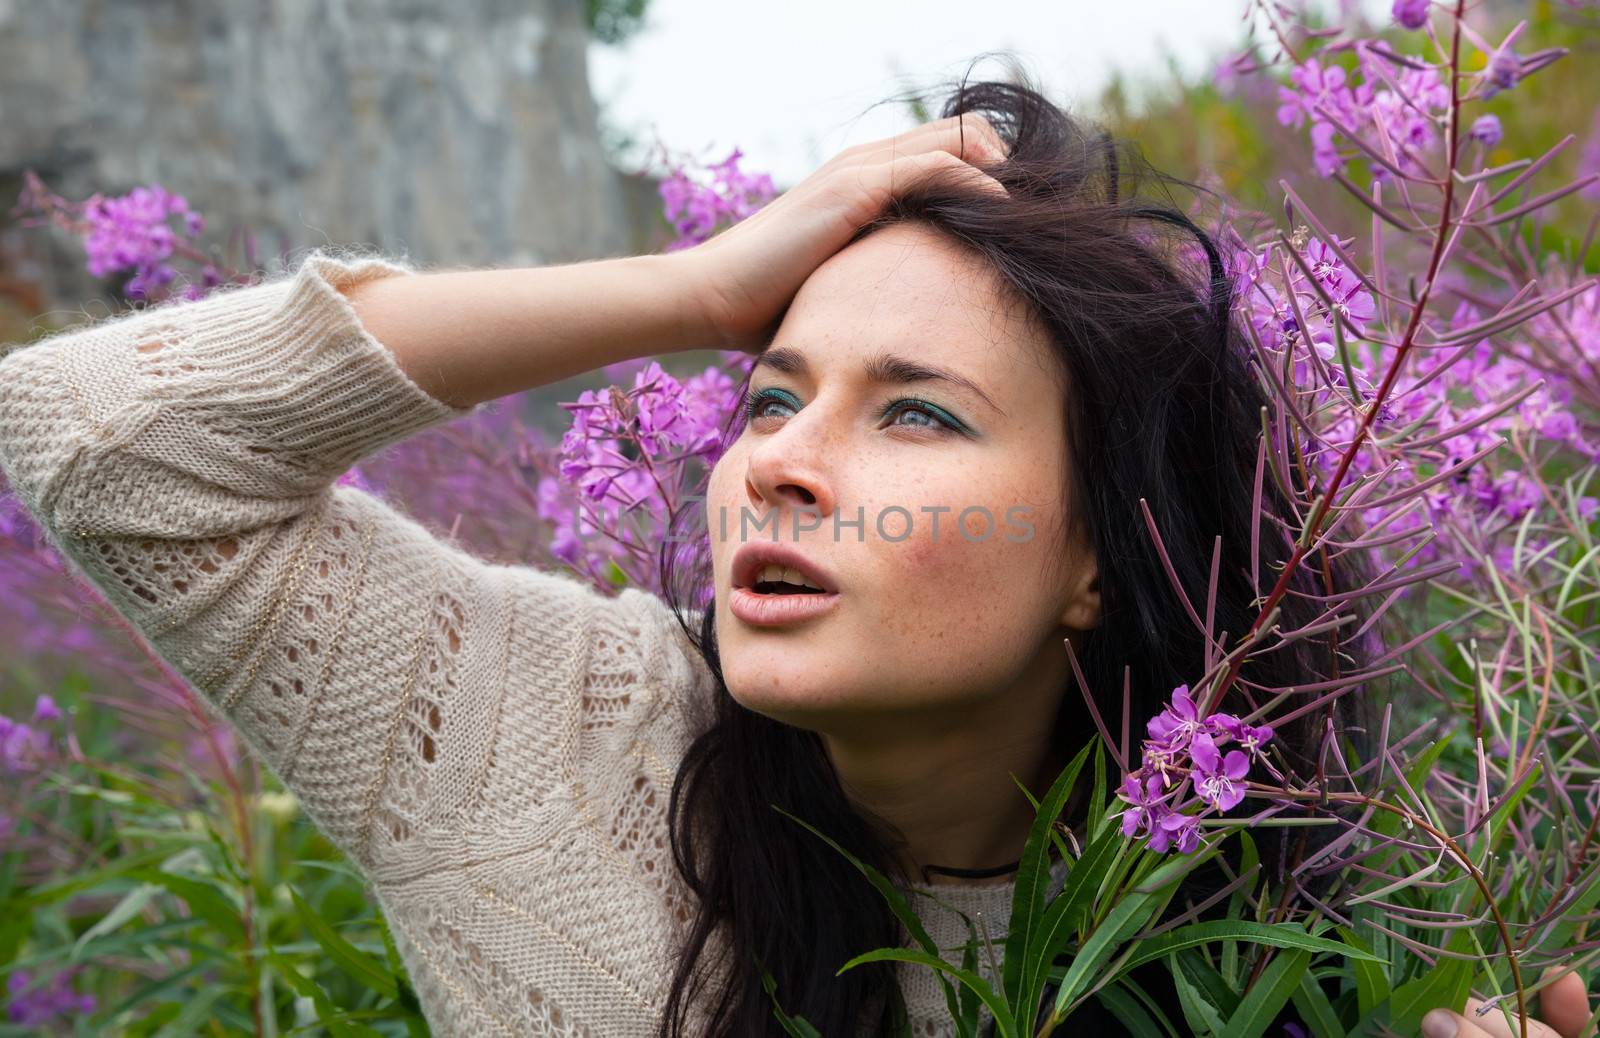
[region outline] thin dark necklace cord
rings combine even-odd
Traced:
[[[963,878],[989,878],[1013,872],[1020,868],[1020,860],[1006,865],[980,869],[968,869],[930,865],[921,866],[924,882],[932,883],[928,873],[937,872],[947,875]]]

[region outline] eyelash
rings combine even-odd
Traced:
[[[965,432],[964,427],[940,407],[928,401],[913,397],[904,397],[891,402],[878,414],[880,419],[909,410],[917,410],[934,419],[937,425],[921,427],[948,432]],[[744,410],[745,423],[753,421],[761,407],[771,399],[793,406],[788,394],[768,388],[757,392],[748,397]]]

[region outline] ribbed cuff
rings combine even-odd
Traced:
[[[376,257],[345,259],[318,250],[307,256],[292,275],[274,282],[224,291],[206,299],[154,309],[146,316],[136,346],[163,341],[161,348],[135,351],[144,398],[160,407],[198,413],[208,425],[242,441],[239,446],[258,455],[267,454],[313,480],[334,478],[360,459],[423,428],[468,415],[483,405],[460,407],[443,402],[420,388],[400,367],[391,352],[367,331],[341,289],[375,278],[411,275],[414,271],[403,263]]]

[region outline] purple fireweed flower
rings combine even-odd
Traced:
[[[34,723],[47,723],[61,719],[63,715],[53,698],[47,694],[39,694],[36,700],[33,716]]]
[[[1395,0],[1392,7],[1392,16],[1397,23],[1408,30],[1422,29],[1427,23],[1431,4],[1430,0]]]
[[[1469,137],[1487,147],[1491,148],[1498,144],[1502,138],[1502,127],[1499,118],[1492,114],[1485,114],[1474,120],[1469,131]]]
[[[1150,849],[1163,854],[1175,845],[1179,853],[1186,854],[1192,853],[1198,848],[1198,817],[1168,811],[1152,827],[1148,840]]]
[[[1249,757],[1241,750],[1230,750],[1224,755],[1217,748],[1212,737],[1207,733],[1200,733],[1192,740],[1190,750],[1198,775],[1195,785],[1198,796],[1207,803],[1221,811],[1230,810],[1243,800],[1244,792],[1239,783],[1249,770]]]
[[[1208,811],[1232,811],[1245,797],[1243,782],[1253,760],[1259,759],[1270,770],[1261,748],[1275,736],[1271,725],[1252,725],[1231,714],[1215,713],[1203,718],[1187,684],[1174,688],[1169,706],[1148,721],[1140,768],[1124,777],[1117,796],[1129,805],[1121,815],[1124,836],[1145,836],[1151,849],[1161,853],[1175,846],[1182,853],[1190,853],[1198,844],[1198,823]],[[1171,799],[1186,777],[1194,782],[1195,798],[1203,808],[1197,815],[1183,812],[1185,804]],[[1238,748],[1218,749],[1217,739],[1233,739]]]
[[[711,184],[700,184],[688,171],[688,164],[674,165],[658,188],[667,220],[673,225],[678,237],[666,250],[673,251],[693,246],[710,238],[725,219],[731,223],[744,219],[776,196],[775,186],[769,174],[752,175],[737,169],[743,152],[736,147],[724,160],[704,167],[711,175]]]
[[[1151,830],[1165,809],[1162,776],[1152,775],[1143,781],[1133,776],[1125,777],[1118,796],[1132,805],[1122,815],[1122,833],[1130,837]]]
[[[1190,694],[1188,684],[1176,686],[1172,694],[1171,705],[1147,723],[1147,731],[1152,739],[1173,744],[1180,742],[1199,729],[1198,708]]]
[[[1261,748],[1274,736],[1274,730],[1270,725],[1253,726],[1232,715],[1217,713],[1207,718],[1208,722],[1233,739],[1252,760],[1257,759],[1261,756]]]
[[[96,194],[85,205],[84,216],[90,227],[85,243],[89,272],[99,278],[130,268],[136,273],[122,288],[131,299],[147,298],[151,291],[171,283],[178,273],[167,261],[178,246],[178,236],[168,222],[175,215],[183,219],[183,235],[193,238],[204,228],[204,222],[198,213],[191,212],[183,196],[169,192],[158,184],[133,188],[127,195],[107,198]]]
[[[1319,175],[1329,177],[1343,169],[1344,161],[1338,152],[1335,142],[1337,131],[1331,123],[1317,122],[1312,125],[1310,133],[1313,146],[1313,164]]]
[[[49,736],[44,730],[0,715],[0,772],[16,775],[40,771],[51,755],[51,746]]]
[[[1450,89],[1436,67],[1391,70],[1385,59],[1369,51],[1362,40],[1356,43],[1357,66],[1352,73],[1335,64],[1325,67],[1314,57],[1291,69],[1289,85],[1278,87],[1277,120],[1283,125],[1298,129],[1309,120],[1313,165],[1320,176],[1329,177],[1343,169],[1346,159],[1338,147],[1345,134],[1355,134],[1374,153],[1391,156],[1391,164],[1406,173],[1418,170],[1420,154],[1439,142],[1438,128],[1449,105]],[[1394,175],[1380,163],[1372,163],[1372,178],[1385,181]]]
[[[93,1012],[97,1006],[93,995],[79,995],[71,989],[72,971],[66,970],[57,973],[45,984],[34,990],[28,991],[33,976],[28,970],[12,971],[8,979],[8,1016],[13,1023],[28,1027],[40,1028],[56,1022],[61,1017]]]
[[[1501,91],[1514,88],[1524,75],[1523,64],[1519,56],[1507,46],[1501,46],[1490,58],[1486,74],[1489,87],[1483,96],[1489,97]]]
[[[368,492],[374,492],[374,489],[358,467],[352,467],[339,477],[336,481],[337,485],[349,486]]]
[[[687,515],[680,506],[697,476],[714,465],[728,445],[722,428],[735,415],[749,356],[739,351],[723,351],[733,371],[712,365],[681,382],[652,360],[633,370],[632,386],[583,391],[577,401],[561,404],[572,415],[572,424],[562,437],[556,467],[557,480],[538,484],[538,515],[553,524],[552,554],[606,585],[619,570],[634,584],[655,588],[658,582],[657,548],[669,533],[675,541],[690,543],[675,521]]]

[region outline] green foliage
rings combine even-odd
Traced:
[[[1268,923],[1230,917],[1172,925],[1170,910],[1188,878],[1222,852],[1231,836],[1188,856],[1157,854],[1121,836],[1115,801],[1100,782],[1086,808],[1081,856],[1072,856],[1056,825],[1092,749],[1101,765],[1099,744],[1084,747],[1039,801],[1018,874],[999,991],[976,970],[978,937],[972,932],[959,967],[942,959],[901,892],[888,879],[802,820],[777,808],[848,858],[881,893],[920,948],[879,948],[851,958],[839,973],[865,962],[899,961],[934,969],[947,994],[959,1036],[978,1034],[977,1005],[987,1008],[1001,1037],[1071,1033],[1071,1015],[1093,998],[1139,1034],[1180,1034],[1132,973],[1136,967],[1161,960],[1169,966],[1184,1014],[1184,1033],[1244,1038],[1261,1036],[1290,1002],[1308,1002],[1334,1022],[1340,1018],[1310,974],[1314,962],[1362,963],[1380,972],[1386,960],[1350,939],[1325,936],[1330,924],[1307,922]],[[1070,860],[1061,891],[1047,899],[1050,848]],[[776,1009],[790,1035],[814,1034],[807,1022]],[[1247,833],[1238,832],[1240,859],[1251,872],[1256,853]],[[1454,994],[1455,974],[1426,991],[1425,997]],[[1410,998],[1393,1019],[1407,1019],[1420,998]]]
[[[608,45],[620,44],[637,32],[642,27],[649,0],[586,0],[585,7],[586,22],[595,40]]]
[[[94,996],[96,1007],[73,1021],[74,1034],[129,1036],[199,1034],[426,1036],[429,1030],[392,940],[364,884],[268,773],[244,762],[229,776],[148,765],[137,773],[118,763],[127,753],[113,716],[85,698],[75,726],[85,760],[64,760],[31,799],[33,812],[20,815],[0,855],[0,984],[20,971],[36,979],[75,967],[77,992]],[[47,841],[83,854],[86,867],[58,874],[37,848]],[[0,1023],[0,1036],[58,1032]],[[72,682],[56,690],[63,707],[75,705]],[[152,751],[156,760],[176,755]]]

